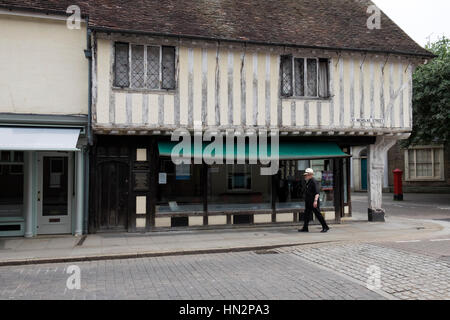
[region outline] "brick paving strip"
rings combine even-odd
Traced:
[[[250,246],[206,249],[175,251],[147,252],[126,253],[120,254],[100,254],[89,256],[66,257],[50,258],[21,259],[0,261],[0,267],[5,266],[36,265],[47,264],[77,262],[99,261],[110,260],[116,260],[133,259],[157,257],[194,255],[205,254],[214,254],[238,252],[247,252],[261,250],[267,250],[305,245],[302,243],[286,243],[288,244],[283,244],[260,246]],[[313,242],[307,243],[307,245],[321,243],[337,242],[335,241],[322,241],[318,242]]]
[[[305,260],[323,267],[329,270],[334,270],[362,283],[366,283],[369,276],[367,268],[374,266],[380,270],[381,280],[381,286],[380,290],[399,299],[414,300],[450,300],[450,263],[437,258],[387,247],[385,244],[368,243],[347,243],[343,244],[320,245],[304,246],[300,248],[288,248],[280,249],[280,252],[290,252]]]

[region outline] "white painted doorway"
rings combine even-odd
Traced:
[[[38,153],[38,177],[37,200],[37,234],[70,234],[72,230],[72,205],[73,183],[73,153],[45,152],[47,153]]]

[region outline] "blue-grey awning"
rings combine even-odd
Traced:
[[[50,128],[33,128],[11,127],[0,127],[0,150],[31,151],[80,151],[77,148],[77,144],[80,133],[80,129]]]

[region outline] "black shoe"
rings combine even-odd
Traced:
[[[321,232],[324,233],[328,232],[329,231],[329,227],[325,227],[327,228],[323,228]]]
[[[299,229],[298,232],[305,232],[306,233],[310,231],[307,229]]]

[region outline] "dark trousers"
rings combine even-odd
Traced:
[[[309,221],[312,217],[312,213],[314,213],[314,214],[321,224],[323,229],[328,229],[328,226],[323,216],[320,211],[320,207],[315,208],[312,206],[306,206],[304,216],[304,224],[303,228],[304,230],[308,230]]]

